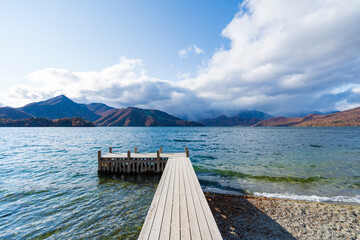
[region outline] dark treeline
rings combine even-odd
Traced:
[[[90,122],[78,117],[74,117],[72,118],[65,118],[52,120],[45,118],[34,118],[15,120],[0,118],[0,127],[92,127],[95,125],[91,122]]]

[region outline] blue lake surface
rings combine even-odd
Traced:
[[[99,176],[97,172],[97,150],[107,151],[108,147],[112,146],[114,152],[124,152],[138,146],[140,152],[155,152],[161,145],[164,152],[183,152],[185,146],[189,148],[191,160],[204,190],[216,192],[237,194],[250,193],[255,195],[315,201],[360,203],[360,128],[234,128],[176,127],[100,128],[0,128],[0,239],[67,239],[90,238],[136,239],[139,233],[160,177],[156,176]]]

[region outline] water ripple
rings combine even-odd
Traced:
[[[191,157],[202,185],[206,190],[233,193],[259,192],[266,194],[287,194],[287,196],[324,196],[319,199],[333,199],[332,196],[349,196],[360,196],[360,156],[359,152],[360,138],[360,128],[352,128],[330,129],[326,128],[317,129],[232,128],[7,128],[1,128],[0,137],[0,239],[102,239],[136,239],[139,233],[159,180],[159,176],[98,176],[97,171],[97,150],[107,152],[107,148],[112,146],[114,151],[124,152],[137,146],[140,152],[154,152],[162,145],[164,152],[183,152],[185,146],[189,148]]]

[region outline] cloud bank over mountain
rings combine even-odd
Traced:
[[[210,60],[207,67],[201,72],[197,78],[186,80],[187,85],[201,97],[211,99],[212,107],[236,106],[240,108],[255,107],[272,112],[295,109],[316,109],[346,108],[348,104],[360,102],[354,95],[358,95],[355,90],[359,86],[360,40],[360,13],[360,1],[281,1],[257,1],[247,1],[241,5],[241,10],[223,31],[222,35],[231,40],[231,47],[227,50],[221,50],[215,53]],[[346,92],[340,89],[347,88]],[[349,88],[351,84],[355,88]]]
[[[8,94],[0,96],[0,101],[5,105],[17,106],[33,101],[43,100],[60,94],[64,94],[78,101],[89,102],[103,102],[116,107],[135,106],[160,109],[177,116],[187,116],[191,118],[206,117],[210,111],[234,111],[242,109],[256,109],[274,114],[278,112],[316,110],[324,111],[333,110],[343,110],[360,105],[360,11],[360,1],[295,1],[277,0],[272,1],[258,0],[249,0],[242,3],[239,11],[222,32],[222,37],[230,39],[230,46],[226,49],[222,48],[216,51],[198,73],[197,77],[179,81],[165,80],[148,76],[141,60],[122,57],[118,64],[94,72],[73,72],[65,69],[49,68],[36,71],[28,75],[29,83],[25,85],[15,85]],[[185,57],[189,50],[185,49],[179,55]],[[199,54],[195,47],[190,50]]]
[[[150,77],[146,73],[141,61],[137,59],[129,59],[122,57],[118,64],[103,69],[99,71],[89,72],[72,72],[65,69],[49,68],[36,71],[28,75],[29,85],[17,85],[12,87],[11,91],[2,97],[8,105],[13,105],[20,106],[33,101],[39,101],[63,94],[79,102],[89,103],[92,102],[103,102],[111,106],[120,107],[136,106],[162,109],[180,115],[185,112],[189,112],[188,117],[196,117],[191,115],[200,109],[205,107],[205,102],[197,97],[196,94],[187,88],[184,88],[173,82]]]

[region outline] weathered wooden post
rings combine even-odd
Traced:
[[[102,171],[101,170],[101,151],[98,151],[98,172]]]
[[[112,147],[109,147],[109,153],[112,153]]]
[[[162,153],[162,147],[160,147],[160,153]]]
[[[156,169],[154,169],[154,171],[159,172],[160,168],[159,169],[160,161],[160,151],[157,151],[157,158]]]
[[[130,165],[131,155],[130,151],[127,151],[127,172],[130,173]]]
[[[186,146],[185,149],[186,157],[189,157],[189,152]]]
[[[134,161],[136,162],[133,162],[134,167],[134,171],[137,172],[141,171],[139,170],[138,170],[140,162],[138,161]],[[134,153],[137,153],[137,147],[134,148]]]

